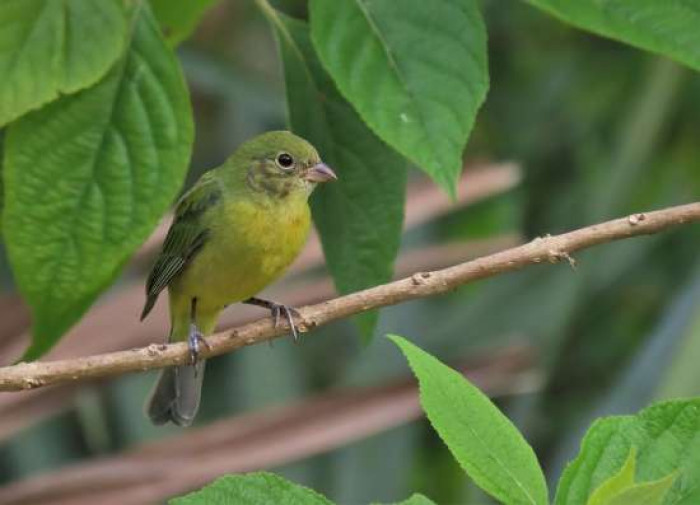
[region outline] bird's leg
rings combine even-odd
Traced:
[[[205,347],[208,351],[210,348],[196,324],[196,310],[197,298],[192,298],[191,305],[190,325],[188,335],[188,345],[190,353],[190,364],[193,366],[197,364],[199,357],[200,349],[200,345]]]
[[[300,313],[292,307],[283,304],[279,304],[271,301],[253,297],[243,301],[242,303],[254,305],[266,308],[270,310],[274,323],[275,328],[279,327],[280,317],[283,315],[286,319],[290,327],[292,334],[295,343],[299,341],[299,335],[297,327],[294,321],[294,316],[301,317]]]

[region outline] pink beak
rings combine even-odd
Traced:
[[[305,179],[311,182],[322,183],[338,179],[338,178],[332,169],[323,163],[318,163],[312,167],[307,171],[305,175]]]

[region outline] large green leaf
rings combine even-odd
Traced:
[[[636,481],[649,485],[662,479],[676,479],[662,502],[666,505],[690,505],[700,503],[700,399],[677,400],[656,404],[633,416],[618,416],[603,418],[595,422],[584,438],[579,454],[567,467],[560,480],[555,501],[556,505],[585,505],[594,490],[616,473],[634,446],[639,456],[636,462]],[[654,487],[656,491],[665,493],[664,484],[657,482]]]
[[[668,56],[695,69],[700,71],[700,3],[696,0],[539,0],[527,0],[545,11],[571,24],[598,34],[628,43],[637,47]]]
[[[9,127],[6,138],[4,167],[5,197],[4,226],[8,252],[17,283],[33,310],[34,342],[25,357],[30,360],[45,352],[84,312],[104,288],[110,284],[127,258],[146,237],[179,191],[187,168],[193,137],[193,130],[188,93],[176,58],[163,41],[150,11],[145,7],[140,10],[126,55],[97,85],[54,102],[40,110],[26,115]]]
[[[261,3],[275,29],[284,66],[290,124],[293,131],[306,138],[318,148],[323,158],[338,174],[339,180],[318,189],[312,200],[313,217],[320,233],[329,268],[340,292],[347,293],[388,281],[392,277],[393,263],[399,248],[402,228],[406,180],[406,162],[370,131],[347,102],[340,95],[316,58],[309,39],[308,28],[304,23],[275,12],[265,3]],[[365,335],[370,334],[376,322],[376,312],[364,314],[357,319]]]
[[[163,30],[166,39],[173,46],[178,44],[189,37],[196,28],[198,23],[208,8],[219,0],[150,0],[153,11]]]
[[[62,93],[72,93],[95,83],[106,73],[122,52],[126,38],[126,25],[125,14],[122,0],[105,0],[98,2],[79,0],[2,0],[0,6],[0,126],[56,98]]]
[[[531,504],[546,505],[549,500],[544,476],[533,451],[516,428],[481,391],[459,374],[416,346],[399,336],[389,336],[403,352],[419,381],[421,405],[431,423],[462,467],[479,487],[507,505]]]
[[[246,475],[229,475],[219,478],[199,491],[177,498],[169,500],[169,505],[228,505],[232,504],[241,505],[332,505],[332,503],[323,496],[308,488],[290,482],[278,476],[270,473],[260,472]]]
[[[462,169],[462,154],[478,109],[484,101],[488,87],[488,78],[485,29],[476,0],[317,0],[311,0],[310,7],[312,39],[321,60],[340,90],[371,128],[384,140],[431,175],[437,182],[453,194],[456,181]]]

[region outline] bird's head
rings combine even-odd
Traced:
[[[246,186],[255,192],[278,198],[285,198],[289,196],[308,196],[317,184],[337,179],[335,173],[322,162],[316,149],[307,141],[287,131],[273,131],[254,137],[240,146],[235,156],[237,165],[243,168]]]

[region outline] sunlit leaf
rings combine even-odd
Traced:
[[[632,447],[624,463],[618,472],[613,475],[600,485],[592,494],[589,498],[586,505],[604,505],[609,502],[611,498],[618,494],[622,491],[633,486],[635,478],[636,462],[637,453],[635,448]]]
[[[640,483],[627,488],[604,503],[603,505],[661,505],[664,503],[669,490],[673,484],[676,474],[672,474],[655,481]]]
[[[690,505],[700,503],[700,399],[687,400],[677,400],[656,404],[633,416],[615,416],[600,419],[593,424],[583,440],[579,454],[567,467],[560,480],[555,501],[556,505],[584,505],[595,489],[618,472],[621,464],[628,456],[633,446],[637,449],[635,482],[651,485],[655,481],[673,477],[673,485],[663,500],[665,505],[676,504]],[[665,486],[658,483],[654,488],[659,492]]]
[[[4,225],[8,254],[18,286],[33,310],[34,342],[24,358],[35,358],[47,350],[87,309],[99,293],[111,283],[128,257],[149,234],[180,189],[188,165],[193,133],[188,93],[176,57],[165,44],[148,9],[144,7],[140,12],[126,56],[95,86],[60,99],[37,111],[24,116],[9,127],[6,138],[4,166],[5,197]]]
[[[402,337],[390,336],[391,340],[402,350],[419,381],[421,404],[429,420],[461,466],[479,487],[506,505],[532,504],[545,505],[549,502],[545,479],[534,452],[517,429],[479,389],[474,386],[460,374]]]
[[[0,5],[0,127],[27,112],[57,98],[59,94],[72,93],[95,83],[106,73],[123,51],[127,35],[127,24],[122,0],[105,0],[98,2],[79,0],[1,0]]]

